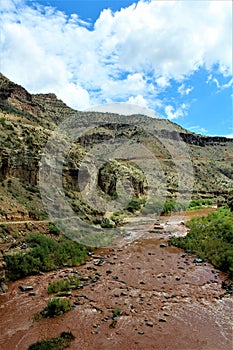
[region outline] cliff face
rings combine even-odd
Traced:
[[[135,144],[141,144],[146,147],[157,160],[166,177],[167,194],[174,197],[178,188],[177,177],[177,167],[173,158],[164,144],[163,140],[168,141],[175,148],[180,138],[187,144],[188,152],[192,162],[195,175],[194,195],[198,197],[208,197],[225,196],[233,187],[233,140],[221,137],[206,137],[190,133],[178,126],[175,132],[173,124],[166,120],[156,118],[156,128],[153,127],[153,119],[139,115],[130,118],[135,122],[131,124],[129,118],[107,113],[83,112],[77,112],[67,106],[52,93],[32,95],[22,87],[12,82],[0,74],[0,136],[1,140],[0,149],[0,191],[2,195],[1,211],[5,218],[13,210],[9,209],[18,206],[20,212],[27,212],[31,215],[39,210],[43,213],[43,207],[38,195],[38,176],[39,164],[43,150],[52,131],[58,123],[75,113],[76,120],[88,124],[99,123],[95,128],[78,138],[67,156],[67,161],[63,168],[64,185],[70,196],[79,197],[79,188],[78,183],[80,162],[86,153],[100,143],[110,143],[117,139],[126,139]],[[143,175],[139,177],[127,161],[128,157],[123,154],[117,167],[111,162],[104,168],[99,169],[98,182],[100,190],[111,196],[115,192],[118,178],[124,176],[132,182],[136,197],[142,195],[145,191],[146,184]],[[30,207],[27,197],[34,198],[29,202],[32,203],[35,198],[33,187],[38,197]],[[90,178],[92,175],[87,168],[86,179]],[[11,180],[11,188],[6,184]],[[128,173],[123,170],[126,165]]]
[[[29,120],[33,121],[46,127],[52,128],[54,124],[60,122],[75,112],[72,108],[68,107],[63,101],[57,99],[56,95],[52,93],[44,94],[31,94],[25,89],[19,85],[12,82],[0,73],[0,106],[3,110],[11,112],[25,117]]]

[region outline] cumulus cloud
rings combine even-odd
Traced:
[[[156,84],[157,82],[158,87],[165,88],[169,86],[170,86],[170,82],[169,81],[166,77],[162,76],[156,79]]]
[[[139,105],[139,106],[147,108],[147,102],[143,96],[142,95],[138,95],[134,97],[132,96],[130,97],[127,102],[131,104]]]
[[[187,105],[183,103],[181,106],[176,109],[171,105],[167,105],[165,108],[165,112],[167,116],[168,119],[171,120],[177,119],[181,117],[183,117],[187,114],[187,110],[188,106]]]
[[[67,103],[75,108],[82,109],[95,104],[118,101],[134,102],[154,109],[159,103],[159,93],[170,86],[172,80],[180,83],[179,94],[188,95],[193,87],[185,87],[183,81],[201,67],[211,70],[214,65],[219,67],[219,72],[226,76],[232,73],[231,1],[142,1],[114,13],[107,9],[102,12],[92,28],[75,14],[69,16],[48,6],[34,5],[29,6],[22,0],[2,0],[0,5],[1,9],[0,39],[1,61],[1,71],[14,81],[23,85],[31,92],[55,92]],[[187,107],[174,108],[169,102],[164,111],[169,118],[173,119],[184,116]]]

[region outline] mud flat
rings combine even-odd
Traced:
[[[71,331],[76,338],[69,348],[75,350],[121,350],[141,349],[174,350],[232,350],[232,313],[233,307],[232,298],[220,287],[225,276],[207,263],[194,263],[194,256],[186,254],[181,250],[174,247],[167,246],[167,238],[173,232],[185,233],[185,226],[176,222],[167,224],[166,219],[162,219],[161,224],[164,228],[155,230],[156,223],[152,221],[130,222],[126,228],[130,234],[122,240],[122,244],[108,249],[99,249],[89,260],[86,264],[77,268],[68,268],[47,273],[40,276],[32,276],[10,284],[8,292],[0,297],[0,349],[5,350],[13,349],[26,350],[30,344],[48,337],[54,337],[64,331]],[[42,319],[36,323],[32,321],[33,315],[44,308],[50,297],[47,292],[48,283],[54,280],[72,274],[81,275],[81,288],[72,291],[71,299],[73,304],[73,309],[65,314],[52,319]],[[33,291],[24,292],[19,289],[21,285],[33,286]]]

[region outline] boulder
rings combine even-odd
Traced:
[[[20,287],[19,285],[19,289],[24,292],[26,291],[30,291],[34,289],[33,288],[32,286],[21,285]]]

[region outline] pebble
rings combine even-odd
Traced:
[[[171,298],[171,296],[167,293],[163,293],[164,297],[167,299]]]
[[[100,325],[101,324],[93,324],[93,328],[98,328]]]
[[[167,244],[161,243],[160,246],[162,248],[167,247]]]

